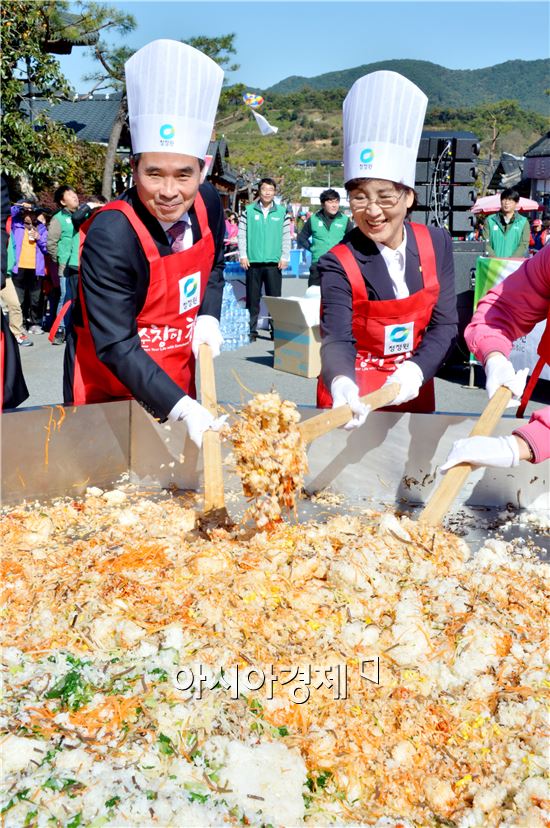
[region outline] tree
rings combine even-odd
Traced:
[[[1,140],[2,169],[10,178],[19,180],[21,188],[28,193],[32,189],[30,179],[39,187],[62,174],[65,167],[65,155],[52,153],[50,148],[60,143],[70,146],[75,136],[60,125],[50,120],[37,106],[43,109],[41,101],[54,102],[54,95],[68,95],[70,90],[55,58],[43,52],[50,32],[49,15],[56,4],[51,2],[38,3],[7,0],[0,7],[1,23],[3,32],[1,62],[3,125]]]
[[[73,46],[90,44],[97,40],[99,32],[109,28],[125,31],[133,25],[133,19],[99,3],[81,5],[77,14],[68,11],[69,4],[64,0],[44,0],[40,4],[21,0],[5,0],[0,9],[3,35],[1,65],[3,118],[2,147],[2,167],[10,177],[19,179],[23,190],[31,190],[30,177],[37,191],[62,178],[77,187],[78,163],[88,155],[78,143],[73,132],[49,118],[44,104],[58,103],[60,99],[72,97],[72,93],[57,61],[49,52],[70,53]]]

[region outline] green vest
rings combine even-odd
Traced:
[[[487,220],[487,225],[489,232],[489,243],[493,249],[497,258],[507,258],[512,256],[521,242],[522,233],[527,222],[526,218],[516,213],[513,221],[507,227],[505,232],[498,216],[489,216]],[[524,255],[527,251],[519,251]]]
[[[341,213],[336,214],[327,226],[321,215],[322,211],[319,211],[310,218],[311,232],[311,245],[312,263],[316,263],[320,257],[330,250],[334,246],[339,243],[345,234],[348,222],[347,217]]]
[[[282,255],[282,247],[283,229],[286,212],[284,206],[272,204],[265,218],[259,202],[254,202],[246,207],[247,221],[247,257],[250,262],[279,262]]]
[[[57,260],[60,265],[68,265],[77,268],[79,263],[79,233],[74,227],[71,215],[67,210],[61,209],[51,219],[57,219],[61,227],[61,235],[58,243],[57,254]]]

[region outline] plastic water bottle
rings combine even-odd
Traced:
[[[249,343],[249,313],[244,306],[244,302],[238,302],[233,288],[232,279],[244,273],[237,262],[232,268],[230,263],[226,263],[225,274],[227,278],[223,293],[220,326],[224,342],[221,350],[234,350]]]

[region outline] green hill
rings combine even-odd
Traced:
[[[550,111],[550,101],[544,90],[549,87],[550,59],[543,59],[530,61],[512,60],[494,66],[472,70],[454,70],[426,61],[399,59],[378,62],[308,78],[299,76],[291,76],[265,90],[269,94],[286,94],[309,88],[314,90],[349,89],[356,79],[368,73],[382,69],[399,72],[417,85],[429,96],[429,107],[459,108],[470,107],[497,101],[503,98],[517,100],[522,108],[547,115]]]

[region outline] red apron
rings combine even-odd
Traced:
[[[521,399],[521,402],[516,415],[518,418],[522,418],[533,391],[543,368],[546,364],[550,365],[550,309],[547,316],[546,326],[538,346],[537,351],[539,358],[532,374],[527,384]]]
[[[112,202],[100,210],[118,210],[125,215],[136,233],[149,263],[150,281],[144,305],[137,318],[137,326],[142,348],[174,381],[185,392],[195,397],[195,360],[191,347],[194,325],[214,260],[214,244],[203,199],[198,193],[194,203],[202,236],[192,247],[184,251],[161,257],[150,234],[129,204],[121,201]],[[73,385],[74,405],[132,398],[132,394],[97,357],[89,326],[81,280],[79,286],[83,325],[75,326],[76,340]]]
[[[355,258],[347,246],[343,244],[336,245],[331,251],[341,263],[352,288],[352,328],[357,350],[355,370],[356,380],[361,396],[379,389],[402,362],[418,347],[431,320],[433,309],[437,302],[440,288],[437,276],[434,248],[428,228],[424,225],[410,223],[417,244],[424,287],[416,293],[405,298],[389,300],[369,300],[363,276]],[[399,406],[392,406],[389,410],[399,412],[429,413],[435,411],[435,400],[433,379],[423,385],[417,398]],[[319,376],[317,392],[317,406],[321,408],[332,407],[332,397]]]

